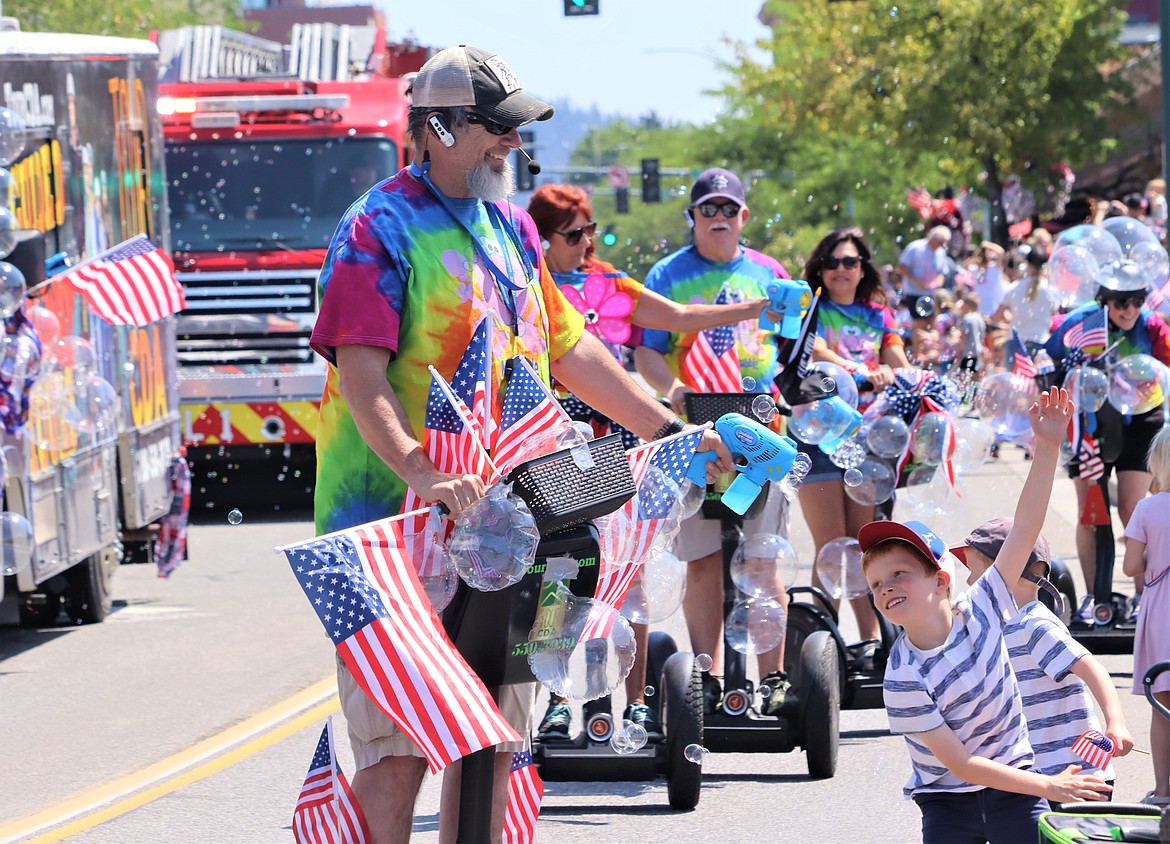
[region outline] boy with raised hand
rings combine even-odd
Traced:
[[[1076,764],[1053,776],[1035,773],[1019,691],[1010,664],[1002,628],[1019,612],[1008,584],[1018,582],[1040,531],[1051,493],[1059,446],[1074,411],[1066,390],[1045,391],[1030,410],[1030,423],[1036,439],[1035,455],[1018,501],[1013,529],[1005,540],[990,570],[965,594],[951,601],[955,559],[939,536],[922,523],[870,522],[858,532],[865,574],[879,612],[903,630],[893,646],[885,674],[884,697],[892,732],[906,736],[913,772],[903,791],[921,807],[924,843],[1036,841],[1038,817],[1048,806],[1041,797],[1060,802],[1103,799],[1110,786],[1097,776],[1080,775]]]
[[[1041,774],[1058,774],[1070,765],[1083,764],[1071,747],[1086,730],[1102,731],[1089,696],[1096,700],[1105,718],[1105,735],[1114,743],[1114,755],[1123,756],[1134,747],[1115,688],[1107,670],[1082,645],[1074,640],[1061,620],[1038,600],[1038,588],[1043,588],[1060,601],[1059,593],[1047,579],[1051,565],[1048,542],[1040,535],[1030,552],[1023,573],[1012,587],[1013,596],[1021,611],[1003,628],[1009,656],[1021,694],[1034,760],[1032,770]],[[993,565],[1013,527],[1012,519],[991,519],[974,529],[952,553],[969,568],[968,584],[974,585]],[[1115,776],[1110,763],[1103,770],[1086,763],[1082,773],[1098,774],[1111,786]]]

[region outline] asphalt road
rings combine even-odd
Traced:
[[[242,508],[243,522],[232,526],[221,512],[191,529],[191,559],[165,582],[148,566],[123,566],[115,582],[116,610],[104,624],[85,627],[32,630],[0,626],[0,713],[5,764],[0,765],[0,840],[101,842],[288,842],[294,802],[331,702],[332,649],[274,545],[310,537],[308,513],[287,514],[278,517]],[[547,783],[538,837],[567,843],[658,841],[686,836],[695,840],[912,841],[917,839],[918,811],[899,794],[909,768],[902,740],[889,735],[883,711],[842,712],[840,762],[835,779],[809,780],[803,754],[712,754],[704,764],[702,797],[696,810],[682,814],[668,809],[664,783]],[[937,530],[953,541],[982,519],[1009,513],[1028,465],[1014,448],[967,480],[963,502],[952,502]],[[1059,480],[1045,529],[1057,555],[1074,561],[1075,503],[1070,482]],[[1101,656],[1116,683],[1139,748],[1148,744],[1150,709],[1130,693],[1132,658]],[[1136,800],[1153,784],[1150,758],[1134,754],[1117,762],[1119,799]],[[438,781],[429,777],[417,805],[414,841],[437,842]],[[803,561],[811,556],[811,542],[797,511],[791,537]],[[354,770],[339,711],[334,715],[342,769]],[[685,643],[680,612],[663,626]]]

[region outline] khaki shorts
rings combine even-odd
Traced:
[[[674,553],[682,562],[691,562],[721,551],[721,521],[717,519],[705,519],[699,513],[684,522],[675,541]],[[743,527],[744,538],[766,532],[788,537],[790,507],[786,496],[777,489],[769,489],[767,500],[763,509],[757,516],[745,520]]]
[[[346,719],[350,742],[358,770],[373,766],[383,758],[395,756],[424,756],[421,750],[374,702],[360,687],[339,655],[337,661],[338,688],[342,711]],[[508,742],[496,746],[497,752],[516,752],[524,749],[531,731],[531,721],[536,690],[535,682],[501,687],[499,706],[502,716],[520,734],[522,741]]]

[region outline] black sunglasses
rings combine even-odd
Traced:
[[[490,134],[497,136],[504,136],[516,129],[516,127],[496,122],[486,118],[471,111],[467,116],[468,123],[481,126]]]
[[[714,218],[721,210],[724,217],[729,219],[735,217],[740,211],[742,206],[733,202],[725,203],[704,202],[696,206],[700,214],[705,218]]]
[[[858,267],[861,263],[861,258],[857,256],[845,256],[840,258],[832,255],[826,255],[822,260],[822,265],[824,269],[832,270],[842,266],[846,269],[853,269]]]
[[[1121,310],[1137,307],[1141,307],[1145,302],[1146,296],[1144,294],[1121,298],[1106,298],[1105,301]]]
[[[598,225],[594,220],[585,225],[566,232],[556,231],[555,233],[563,237],[567,245],[572,246],[576,246],[581,240],[583,236],[587,234],[592,238],[596,231]]]

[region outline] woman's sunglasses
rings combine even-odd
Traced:
[[[495,136],[503,136],[508,134],[513,131],[516,127],[503,124],[490,120],[473,112],[467,114],[467,120],[470,124],[482,126],[486,132]]]
[[[581,240],[584,235],[588,234],[592,239],[598,226],[594,220],[584,226],[565,232],[556,231],[555,233],[563,237],[568,246],[576,246]]]
[[[729,219],[738,215],[742,207],[734,202],[725,203],[703,202],[696,207],[703,218],[713,218],[721,211],[724,217]]]
[[[1145,294],[1122,298],[1110,298],[1105,300],[1120,310],[1141,307],[1145,302],[1146,298]]]
[[[824,269],[832,270],[842,266],[846,269],[856,269],[861,263],[861,258],[857,256],[846,256],[839,258],[837,256],[827,255],[822,260],[822,265]]]

